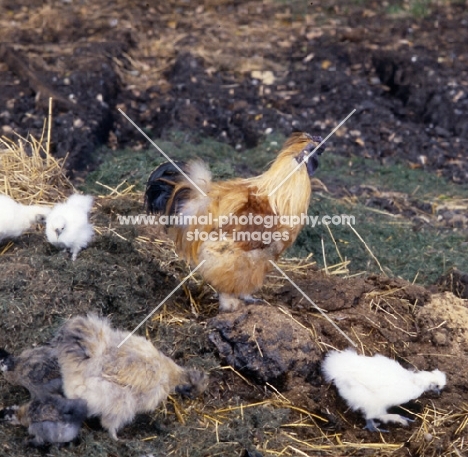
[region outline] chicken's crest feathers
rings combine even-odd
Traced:
[[[54,214],[56,215],[52,215],[47,221],[48,223],[48,227],[47,233],[51,233],[51,239],[58,238],[58,237],[63,231],[66,227],[66,221],[65,217],[61,214]]]
[[[93,203],[93,196],[89,195],[74,194],[70,196],[66,202],[66,204],[80,209],[85,212],[88,213],[91,211]]]

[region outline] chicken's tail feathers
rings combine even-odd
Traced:
[[[184,170],[187,165],[183,162],[174,162],[166,162],[160,165],[153,171],[149,177],[146,185],[144,206],[148,213],[156,213],[171,214],[171,207],[174,200],[174,192],[180,182],[184,180],[183,175],[178,168]]]
[[[73,194],[68,198],[67,203],[74,206],[78,207],[84,211],[88,213],[90,212],[93,204],[93,197],[90,195]]]
[[[205,391],[208,385],[208,375],[200,370],[192,369],[186,369],[183,374],[182,379],[182,383],[176,386],[175,390],[178,394],[192,398],[196,397]]]
[[[343,366],[348,359],[352,357],[356,357],[357,355],[356,351],[352,348],[348,348],[342,351],[333,350],[328,352],[325,357],[321,364],[321,370],[324,377],[327,382],[331,382],[342,372]]]
[[[326,382],[330,382],[332,381],[334,377],[330,369],[330,364],[332,359],[333,351],[328,353],[327,353],[321,364],[321,370],[322,374],[325,379]]]
[[[208,192],[211,186],[211,174],[207,166],[201,161],[192,161],[188,163],[182,162],[166,162],[157,167],[151,174],[146,185],[144,206],[148,213],[160,213],[168,215],[178,214],[183,211],[186,202],[191,200],[192,195],[196,195]]]

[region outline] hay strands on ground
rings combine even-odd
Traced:
[[[101,196],[108,198],[119,198],[123,196],[134,195],[136,190],[134,190],[135,186],[134,184],[129,184],[126,179],[119,184],[114,188],[113,188],[96,180],[96,184],[110,191],[109,195]],[[119,190],[124,184],[128,185],[123,190]],[[139,198],[139,193],[138,196]]]
[[[66,176],[64,170],[65,159],[57,159],[50,154],[50,124],[47,130],[47,140],[44,139],[46,128],[45,120],[42,134],[39,140],[30,135],[26,138],[16,134],[20,139],[16,142],[5,137],[0,137],[0,191],[24,204],[48,204],[63,200],[75,189]],[[49,115],[49,124],[51,121],[51,115]]]
[[[468,440],[466,440],[466,431],[468,424],[468,404],[463,403],[458,411],[446,411],[441,409],[437,409],[434,405],[425,407],[422,413],[416,415],[421,421],[421,425],[413,434],[408,441],[417,445],[416,455],[438,455],[442,457],[461,456],[466,455],[468,448]],[[444,437],[448,426],[454,423],[459,423],[458,427],[450,438]],[[450,445],[441,450],[442,442],[450,441]]]

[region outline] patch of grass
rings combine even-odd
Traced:
[[[199,158],[208,163],[216,179],[227,179],[237,176],[251,176],[264,170],[275,157],[285,138],[279,135],[272,135],[264,142],[256,148],[245,151],[238,151],[229,145],[203,138],[191,143],[187,142],[184,133],[174,132],[171,136],[169,141],[157,141],[158,146],[172,159],[186,161]],[[81,190],[95,194],[104,194],[108,192],[100,183],[113,188],[125,181],[130,185],[135,185],[136,191],[143,191],[151,171],[166,160],[158,150],[153,148],[140,151],[126,150],[112,151],[104,150],[100,152],[103,162],[96,170],[88,174]]]
[[[406,163],[396,162],[392,164],[383,165],[376,161],[358,157],[347,158],[336,155],[332,151],[321,156],[320,167],[316,176],[326,183],[343,186],[344,189],[361,184],[375,186],[382,190],[405,193],[412,196],[429,200],[438,197],[452,198],[457,197],[468,198],[468,188],[455,184],[436,174],[419,169],[410,169]]]
[[[391,4],[386,7],[386,13],[391,16],[400,16],[406,13],[405,12],[405,11],[402,5],[403,4]]]
[[[417,278],[416,283],[431,284],[452,265],[463,270],[466,258],[461,252],[460,247],[467,236],[450,230],[427,226],[415,231],[411,222],[393,218],[372,211],[360,203],[351,204],[317,195],[312,200],[309,214],[321,216],[326,215],[352,215],[355,219],[354,229],[358,232],[382,266],[384,271],[391,276],[398,276],[410,281]],[[341,261],[329,232],[325,226],[319,225],[315,227],[308,226],[303,229],[293,247],[287,252],[286,256],[304,257],[312,252],[319,266],[324,267],[322,244],[320,240],[324,240],[326,262],[328,266],[342,262]],[[330,225],[330,230],[343,259],[351,261],[349,268],[351,274],[362,271],[379,273],[380,269],[364,245],[348,226]]]
[[[302,18],[307,14],[309,5],[314,3],[309,1],[309,2],[302,0],[275,0],[282,5],[290,11],[295,19]]]
[[[446,0],[441,2],[440,0],[403,0],[405,1],[396,2],[386,6],[385,11],[391,16],[407,16],[415,18],[423,18],[429,16],[432,12],[432,6],[438,7],[453,4],[458,4],[459,0]]]
[[[455,266],[466,271],[465,259],[459,246],[466,241],[467,233],[429,224],[417,226],[413,221],[402,216],[397,218],[384,214],[366,206],[367,197],[337,198],[316,189],[313,195],[309,214],[314,216],[350,214],[355,217],[355,228],[388,274],[399,276],[411,281],[417,276],[417,283],[433,283],[448,267]],[[468,189],[454,184],[435,174],[419,169],[410,169],[407,164],[397,163],[386,165],[367,159],[336,156],[331,150],[322,156],[317,176],[336,194],[347,195],[352,187],[361,185],[372,186],[383,192],[398,192],[418,201],[429,204],[455,198],[468,199]],[[230,146],[207,139],[200,139],[194,144],[188,142],[183,134],[174,132],[169,141],[158,142],[159,146],[174,160],[188,160],[199,157],[208,163],[216,179],[227,179],[239,176],[252,176],[265,170],[274,159],[284,140],[280,135],[267,137],[265,141],[255,149],[238,152]],[[88,176],[83,189],[93,193],[108,193],[96,181],[114,188],[125,180],[142,192],[150,172],[165,160],[156,149],[138,151],[116,151],[108,154],[100,167]],[[305,258],[311,251],[320,266],[324,265],[321,240],[324,239],[325,257],[328,265],[339,263],[340,259],[326,226],[305,227],[295,244],[285,255]],[[330,229],[342,256],[351,261],[349,268],[351,273],[363,271],[379,272],[379,267],[355,233],[347,226],[330,225]]]
[[[435,3],[433,1],[429,0],[417,0],[419,1],[410,2],[409,5],[409,12],[412,17],[425,17],[431,13],[431,9],[430,7],[432,3]]]
[[[399,276],[411,281],[417,277],[417,283],[431,284],[449,267],[456,266],[461,269],[466,269],[466,259],[459,247],[468,240],[466,232],[426,224],[420,227],[410,220],[403,217],[391,217],[364,205],[367,197],[347,199],[336,199],[324,194],[315,192],[308,214],[321,217],[325,215],[351,215],[355,217],[355,230],[359,233],[388,274]],[[459,198],[468,199],[468,190],[432,173],[417,169],[411,169],[405,164],[382,165],[374,161],[358,158],[347,158],[324,153],[321,163],[317,176],[330,187],[350,190],[354,186],[363,184],[376,187],[381,191],[398,192],[408,195],[419,201],[428,203]],[[319,265],[324,266],[321,238],[324,238],[326,262],[329,266],[341,261],[326,226],[318,225],[314,227],[305,227],[299,236],[294,246],[288,251],[288,255],[303,257],[312,252]],[[351,261],[350,268],[351,273],[359,271],[379,272],[379,268],[363,244],[349,227],[340,225],[329,225],[342,257]]]

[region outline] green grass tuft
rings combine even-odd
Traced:
[[[411,281],[417,276],[417,283],[432,283],[450,267],[455,266],[463,270],[467,269],[465,256],[459,246],[467,241],[467,232],[428,224],[420,226],[403,215],[397,218],[382,214],[366,206],[366,197],[344,198],[353,186],[366,185],[375,187],[382,192],[397,192],[407,195],[409,199],[427,204],[457,197],[468,199],[468,189],[458,186],[435,174],[419,169],[411,169],[405,164],[383,165],[376,161],[360,158],[350,158],[338,156],[330,149],[322,155],[317,176],[332,190],[331,195],[315,188],[308,214],[321,216],[346,214],[354,216],[356,223],[354,227],[388,273]],[[201,139],[195,144],[189,144],[183,134],[175,132],[170,141],[158,142],[159,146],[174,160],[188,160],[198,157],[208,162],[216,179],[228,179],[238,176],[248,177],[263,172],[275,158],[284,140],[282,136],[268,136],[264,142],[254,149],[239,152],[230,146],[207,139]],[[104,161],[97,170],[89,174],[83,188],[87,192],[105,194],[109,191],[94,183],[98,181],[114,188],[126,179],[129,184],[135,184],[138,191],[143,191],[147,179],[151,171],[165,160],[158,151],[153,149],[138,151],[125,150],[108,152],[103,155]],[[341,262],[326,226],[321,225],[314,227],[305,227],[295,244],[285,255],[304,257],[312,252],[318,264],[324,266],[321,239],[324,239],[326,261],[329,266]],[[349,268],[351,273],[364,271],[379,272],[378,266],[363,244],[349,227],[332,225],[330,229],[343,257],[351,261]]]

